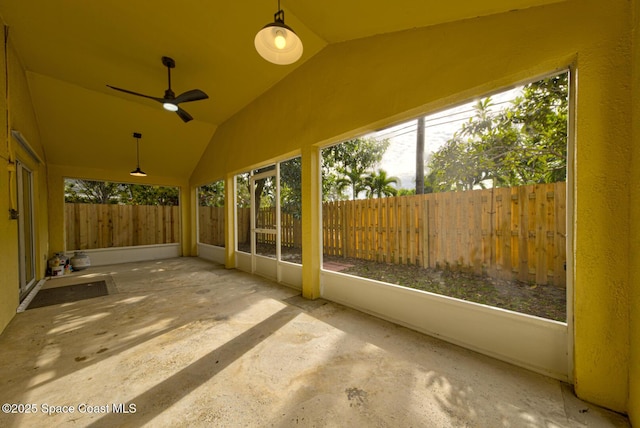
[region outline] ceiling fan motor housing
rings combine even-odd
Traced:
[[[175,68],[175,60],[169,57],[163,56],[162,59],[162,64],[169,68]]]

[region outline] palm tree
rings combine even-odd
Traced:
[[[337,180],[336,183],[339,192],[342,193],[348,187],[351,191],[353,200],[357,199],[360,192],[366,190],[366,186],[365,184],[367,177],[359,168],[345,168],[345,171],[343,171],[343,177]]]
[[[377,197],[394,196],[397,194],[397,190],[392,184],[396,185],[400,182],[399,178],[392,176],[387,176],[387,172],[382,169],[378,169],[377,173],[373,172],[366,177],[365,184],[368,198]]]

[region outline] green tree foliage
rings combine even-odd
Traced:
[[[65,180],[65,202],[74,203],[112,204],[120,203],[123,189],[123,185],[119,183],[115,183],[100,181],[95,181],[76,179],[78,180]]]
[[[111,204],[134,205],[162,205],[166,206],[179,205],[179,188],[171,187],[143,185],[76,179],[67,179],[65,182],[65,202],[73,203]]]
[[[365,178],[381,160],[389,145],[389,141],[372,138],[355,138],[327,148],[322,151],[322,166],[323,200],[337,200],[349,198],[345,192],[348,188],[351,198],[356,199],[360,193],[366,190],[365,183]]]
[[[224,207],[225,203],[225,188],[223,179],[218,181],[200,186],[198,190],[198,198],[199,206]]]
[[[397,190],[397,195],[395,196],[412,196],[416,195],[416,190],[415,188],[411,189],[401,188]]]
[[[179,193],[178,188],[172,187],[151,186],[147,185],[127,184],[124,191],[128,197],[128,203],[134,205],[151,205],[174,206],[179,205]]]
[[[250,207],[251,195],[250,189],[249,172],[236,175],[236,206],[239,208],[246,208]]]
[[[301,159],[299,157],[280,163],[280,185],[281,209],[286,213],[292,214],[294,218],[301,219],[302,207]]]
[[[510,106],[494,114],[491,98],[482,99],[474,105],[475,113],[443,147],[433,154],[428,163],[434,191],[465,190],[482,187],[489,181],[494,186],[505,187],[562,181],[566,179],[568,92],[568,74],[563,74],[526,85],[521,96],[515,99]]]
[[[434,193],[436,190],[436,182],[437,180],[436,175],[434,171],[432,171],[424,178],[423,189],[423,193],[425,194],[430,193]]]
[[[386,172],[382,169],[378,169],[379,171],[370,173],[365,179],[365,183],[366,193],[368,198],[378,197],[379,198],[389,196],[395,196],[398,191],[392,184],[396,185],[400,182],[399,178],[392,176],[388,176]]]
[[[528,153],[529,157],[535,159],[535,163],[531,162],[531,169],[534,175],[539,172],[545,175],[545,182],[554,182],[566,180],[567,170],[568,102],[568,72],[557,76],[539,81],[526,86],[522,97],[517,100],[514,110],[514,121],[522,126],[522,131],[526,136]]]
[[[259,201],[259,207],[264,208],[273,207],[275,204],[275,192],[276,184],[273,176],[268,176],[254,181],[255,188],[254,189],[254,196],[255,200]],[[275,170],[275,165],[270,165],[254,170],[252,174],[256,175]],[[247,181],[247,186],[250,187],[250,181]]]
[[[275,206],[276,187],[275,178],[276,177],[270,176],[264,178],[256,180],[255,183],[255,197],[258,202],[259,200],[259,208],[270,208]]]

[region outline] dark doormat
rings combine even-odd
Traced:
[[[30,309],[58,304],[67,303],[108,295],[108,290],[106,281],[95,281],[87,283],[51,288],[40,290],[33,299],[27,308]]]

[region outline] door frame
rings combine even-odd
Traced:
[[[282,216],[281,183],[280,179],[281,169],[281,163],[299,156],[287,157],[274,163],[262,166],[247,172],[248,176],[250,199],[250,208],[249,235],[250,247],[249,252],[238,250],[237,243],[234,254],[235,258],[234,263],[235,267],[246,272],[259,275],[275,281],[281,284],[302,291],[302,265],[282,260]],[[256,228],[255,220],[256,218],[255,181],[267,177],[275,177],[275,187],[274,202],[275,210],[275,229]],[[275,248],[275,257],[269,257],[257,254],[256,249],[256,233],[274,233],[276,243]],[[234,212],[234,242],[238,242],[238,204]],[[237,174],[234,178],[233,194],[238,195]],[[263,169],[273,167],[267,171],[262,171]]]
[[[26,296],[37,281],[36,274],[36,267],[35,248],[36,244],[35,233],[34,185],[34,175],[33,171],[20,161],[16,159],[16,180],[18,211],[18,252],[19,282],[18,284],[20,301]],[[28,174],[28,183],[24,183],[23,174],[26,170]],[[27,266],[27,251],[30,252],[30,266]],[[27,246],[26,238],[28,228],[30,240]],[[25,194],[25,190],[28,190],[28,201],[24,200]],[[25,202],[29,202],[26,208]]]
[[[279,281],[277,265],[280,258],[281,229],[280,224],[280,197],[279,174],[279,163],[276,163],[273,169],[255,174],[252,173],[249,178],[250,182],[250,231],[251,253],[251,273],[257,274],[274,280]],[[272,177],[275,183],[276,191],[274,197],[275,219],[275,228],[256,227],[256,217],[259,207],[255,197],[255,182],[264,179]],[[258,233],[274,235],[276,240],[275,247],[275,258],[264,256],[257,254],[257,241],[256,237]]]

